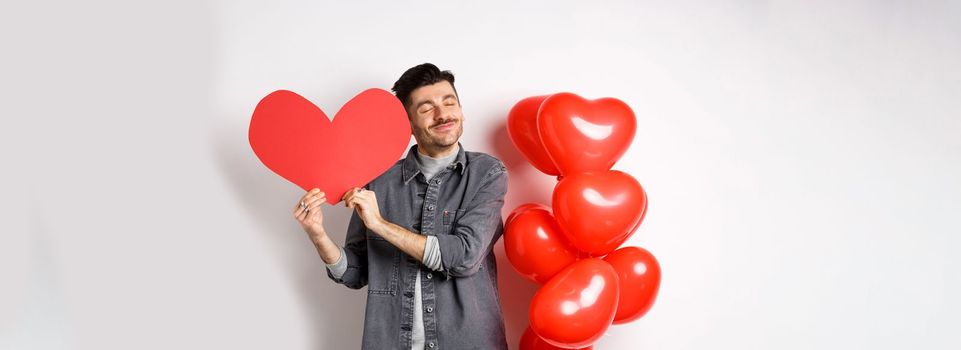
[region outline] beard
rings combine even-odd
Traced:
[[[452,146],[457,143],[462,133],[463,129],[458,125],[457,129],[446,134],[442,135],[435,135],[434,139],[434,143],[438,146],[443,147],[448,147]]]
[[[443,133],[436,133],[430,132],[430,129],[424,130],[422,134],[429,143],[438,148],[447,148],[457,144],[463,132],[463,126],[462,122],[458,121],[454,129]],[[439,123],[438,125],[445,124],[443,123]]]

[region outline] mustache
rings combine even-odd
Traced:
[[[441,125],[446,124],[450,122],[455,122],[459,120],[457,119],[452,119],[445,120],[437,123],[431,126],[431,128],[436,127]]]

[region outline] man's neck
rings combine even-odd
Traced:
[[[445,158],[453,154],[458,151],[458,144],[457,143],[445,148],[434,148],[424,147],[418,143],[417,149],[419,154],[434,158]]]

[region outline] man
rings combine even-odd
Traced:
[[[411,147],[405,157],[362,189],[354,188],[342,197],[346,206],[354,209],[343,248],[330,240],[322,225],[323,215],[319,207],[325,200],[324,193],[314,189],[303,196],[293,213],[310,237],[327,266],[330,279],[354,289],[368,286],[368,292],[362,349],[507,349],[497,286],[496,263],[492,248],[503,232],[501,213],[508,182],[506,168],[500,160],[483,153],[465,151],[458,141],[463,132],[463,116],[452,73],[426,63],[407,70],[394,85],[393,90],[406,109],[416,145]],[[358,140],[358,147],[377,140]]]

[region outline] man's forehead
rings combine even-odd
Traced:
[[[415,104],[424,101],[438,98],[457,97],[451,84],[445,80],[443,80],[437,83],[420,87],[414,90],[411,95],[412,99]]]

